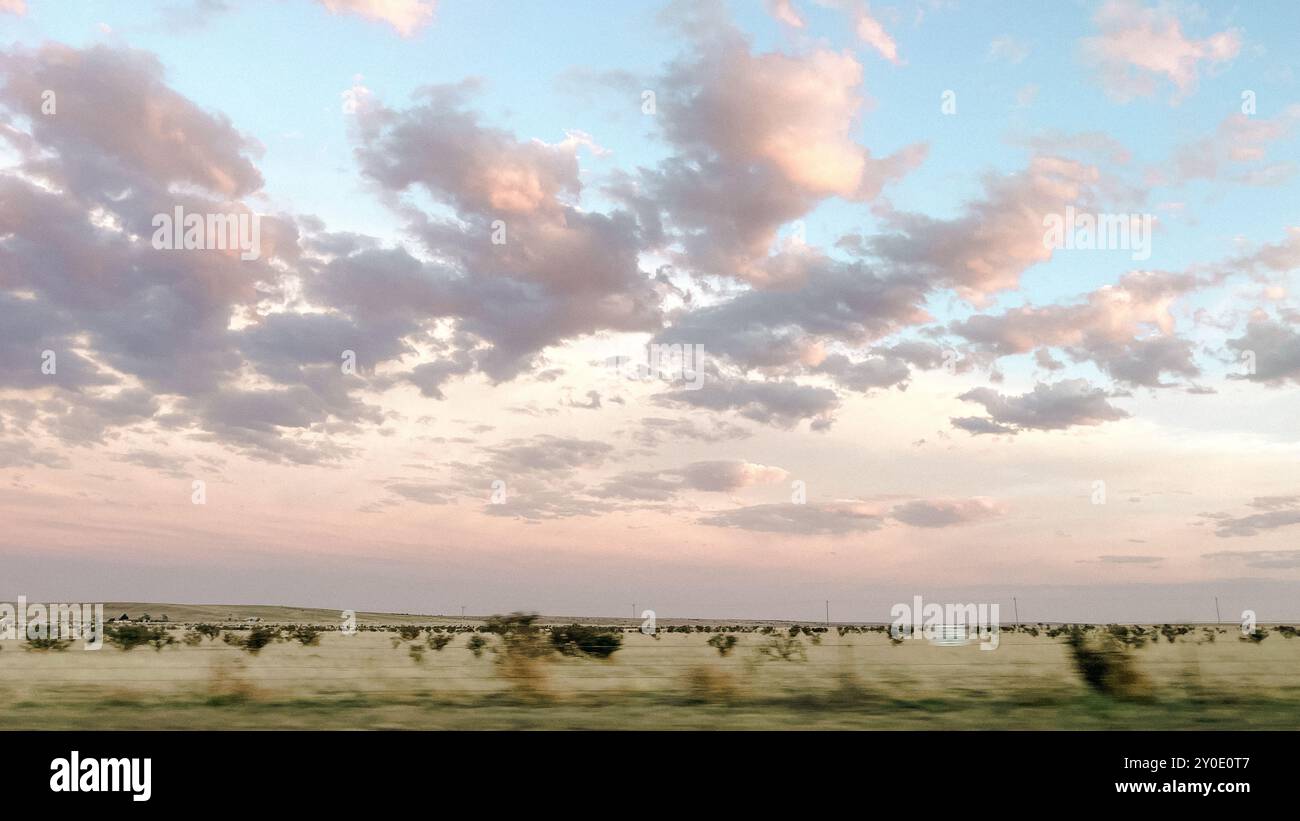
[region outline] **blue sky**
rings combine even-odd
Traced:
[[[829,574],[798,565],[811,552],[837,564],[843,582],[967,584],[1207,583],[1245,575],[1296,581],[1300,558],[1286,540],[1300,519],[1294,417],[1300,374],[1300,180],[1300,5],[1264,3],[777,0],[727,3],[300,0],[161,0],[154,2],[8,1],[0,10],[4,183],[14,209],[0,208],[0,318],[16,316],[0,348],[23,362],[50,348],[84,365],[62,382],[0,381],[0,465],[14,488],[7,512],[26,522],[6,548],[25,556],[46,540],[73,554],[87,548],[41,524],[39,509],[92,499],[86,540],[146,568],[179,533],[196,565],[230,578],[226,599],[248,584],[216,546],[282,566],[310,544],[330,557],[315,589],[323,598],[376,555],[413,578],[436,571],[410,552],[433,532],[460,540],[444,557],[505,608],[505,589],[477,579],[523,563],[539,577],[597,543],[618,543],[610,565],[634,575],[650,563],[662,589],[704,572],[815,587]],[[142,225],[164,204],[189,198],[259,213],[272,244],[256,264],[234,265],[213,248],[160,262],[143,237],[86,230],[87,213]],[[1156,218],[1149,260],[1128,249],[1043,251],[1041,220],[1068,207]],[[685,333],[711,353],[710,384],[698,393],[617,379],[603,362]],[[529,592],[572,611],[603,606],[558,583]],[[222,489],[199,521],[185,501],[197,476]],[[1086,501],[1092,482],[1109,477],[1114,496],[1102,525]],[[480,491],[505,471],[515,506],[483,506]],[[61,114],[42,119],[31,98],[59,77]],[[500,218],[518,239],[486,253],[479,233]],[[374,367],[360,375],[336,373],[340,349],[355,347]],[[807,508],[786,501],[794,479],[823,490]],[[419,91],[469,81],[479,84],[459,101]],[[41,207],[67,221],[67,232],[23,219]],[[1259,355],[1259,373],[1239,373],[1243,350]],[[937,577],[915,553],[949,558]],[[641,90],[658,94],[659,112],[643,114]],[[167,597],[139,588],[116,598]]]

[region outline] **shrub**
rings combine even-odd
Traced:
[[[466,646],[473,654],[476,658],[481,657],[483,649],[487,643],[481,636],[475,635],[470,637],[466,642]]]
[[[500,640],[492,649],[501,675],[508,681],[516,694],[529,697],[541,696],[543,689],[543,671],[539,662],[554,651],[553,645],[547,640],[540,626],[536,624],[537,615],[517,612],[505,616],[497,615],[489,617],[484,626],[484,632],[495,634]]]
[[[684,675],[688,702],[695,703],[726,702],[733,700],[739,694],[734,679],[725,672],[705,665],[690,667]]]
[[[726,657],[739,641],[735,635],[727,634],[719,634],[711,637],[708,641],[708,645],[716,649],[721,657]]]
[[[71,643],[71,640],[61,639],[52,636],[43,638],[42,637],[30,638],[26,641],[24,646],[27,651],[47,651],[52,650],[58,652],[64,652]]]
[[[574,656],[581,654],[603,659],[607,659],[622,646],[622,636],[602,628],[574,624],[570,626],[551,628],[551,642],[555,649],[563,655]]]
[[[767,643],[760,647],[758,651],[761,655],[770,659],[790,662],[799,661],[806,661],[806,654],[801,641],[797,638],[777,635],[769,639]]]
[[[223,641],[232,646],[237,647],[255,655],[264,647],[273,642],[282,638],[279,630],[275,628],[258,626],[250,629],[246,636],[241,636],[233,632],[226,632],[223,637]]]
[[[110,643],[124,651],[129,651],[138,646],[147,645],[152,645],[156,651],[167,645],[174,644],[175,640],[164,627],[150,627],[144,624],[121,624],[114,626],[105,626],[106,637]]]
[[[1084,631],[1076,628],[1068,634],[1066,641],[1076,667],[1086,684],[1098,692],[1118,699],[1142,699],[1149,696],[1149,685],[1146,679],[1138,670],[1123,644],[1109,633],[1095,639],[1087,636]]]
[[[452,641],[453,641],[454,635],[440,635],[430,634],[427,639],[428,646],[435,651],[440,651]]]
[[[319,644],[320,630],[314,626],[308,625],[302,625],[294,627],[290,634],[290,638],[296,640],[303,646],[316,646]]]
[[[1269,631],[1261,627],[1257,627],[1253,632],[1240,636],[1238,640],[1245,641],[1250,641],[1257,644],[1261,642],[1269,636]]]
[[[193,630],[202,636],[210,640],[214,640],[221,634],[221,628],[215,625],[207,624],[199,624],[194,626]]]
[[[404,641],[414,641],[418,639],[422,629],[418,626],[403,625],[397,627],[397,635]]]

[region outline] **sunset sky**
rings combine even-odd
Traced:
[[[1300,52],[1300,4],[787,0],[719,2],[416,0],[0,0],[0,600],[262,603],[429,613],[528,611],[573,615],[824,618],[888,622],[890,605],[913,598],[1017,603],[1025,620],[1195,620],[1255,609],[1261,619],[1300,619]],[[261,228],[257,252],[155,248],[155,215],[250,214]],[[1050,247],[1044,225],[1068,212],[1150,224],[1149,247]],[[701,348],[700,374],[637,372],[653,344]]]

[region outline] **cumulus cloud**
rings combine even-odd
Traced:
[[[1190,342],[1177,336],[1171,306],[1176,300],[1204,284],[1192,275],[1137,270],[1123,276],[1117,284],[1104,286],[1086,296],[1083,303],[1016,307],[998,315],[982,314],[949,325],[949,330],[970,342],[975,352],[994,358],[1054,347],[1062,348],[1074,361],[1092,361],[1118,381],[1150,387],[1166,386],[1165,374],[1191,379],[1200,374]]]
[[[1227,341],[1228,348],[1236,353],[1239,361],[1248,355],[1254,366],[1253,372],[1239,373],[1230,373],[1229,378],[1260,382],[1275,385],[1287,382],[1300,382],[1300,334],[1287,324],[1265,319],[1249,322],[1244,335]]]
[[[868,239],[868,249],[890,265],[922,275],[936,285],[951,286],[971,301],[981,301],[986,294],[1017,287],[1021,274],[1032,265],[1050,260],[1053,251],[1044,242],[1044,216],[1061,212],[1066,203],[1086,208],[1100,175],[1095,167],[1059,157],[1036,155],[1023,172],[1007,176],[985,176],[983,197],[967,203],[959,216],[946,220],[909,212],[885,212],[886,232]]]
[[[957,398],[983,405],[989,416],[952,419],[953,424],[973,434],[986,433],[1016,433],[1028,430],[1061,430],[1076,426],[1092,426],[1129,417],[1128,413],[1111,405],[1107,400],[1113,395],[1093,387],[1084,379],[1068,379],[1050,384],[1038,383],[1030,393],[1019,395],[1004,395],[987,388],[977,388],[963,394]]]
[[[436,0],[316,0],[332,14],[353,14],[368,19],[387,24],[403,37],[409,37],[432,21],[437,7]]]
[[[1098,34],[1083,40],[1083,52],[1086,60],[1096,68],[1103,86],[1110,95],[1122,101],[1155,95],[1161,79],[1171,83],[1176,89],[1173,100],[1180,100],[1195,90],[1202,65],[1210,69],[1231,61],[1238,55],[1242,45],[1241,32],[1230,28],[1197,40],[1185,35],[1180,21],[1173,10],[1165,5],[1147,8],[1138,0],[1108,0],[1099,7],[1093,18]]]
[[[694,270],[771,286],[788,280],[791,272],[764,264],[780,226],[798,218],[829,196],[859,201],[873,200],[887,181],[903,176],[925,157],[925,145],[913,145],[880,159],[851,137],[862,106],[862,67],[851,54],[817,47],[806,54],[753,53],[746,38],[730,24],[701,16],[683,26],[694,47],[654,83],[664,135],[673,149],[673,157],[641,175],[635,195],[642,208],[664,213],[683,251],[679,262]]]
[[[424,264],[399,251],[365,251],[333,262],[315,286],[325,298],[386,323],[398,323],[402,317],[454,317],[463,344],[457,349],[471,352],[474,366],[495,381],[511,379],[534,366],[539,351],[566,339],[603,330],[652,331],[661,326],[660,296],[638,262],[644,244],[638,219],[624,210],[607,214],[575,208],[581,189],[576,158],[581,144],[569,139],[553,144],[522,140],[482,123],[467,106],[473,83],[422,89],[417,106],[398,111],[369,98],[355,113],[356,152],[364,173],[396,197],[409,229],[440,264]],[[421,190],[455,208],[455,220],[420,210],[409,195]],[[392,283],[393,289],[376,289],[374,278]],[[491,241],[497,231],[506,232],[502,243]]]

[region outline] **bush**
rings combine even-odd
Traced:
[[[428,646],[435,651],[440,651],[450,643],[454,639],[454,635],[436,635],[431,633],[427,639]]]
[[[563,655],[574,656],[581,654],[603,659],[607,659],[622,646],[622,636],[602,628],[574,624],[570,626],[551,628],[551,642],[555,649]]]
[[[276,628],[258,626],[251,629],[245,637],[232,632],[225,633],[222,640],[230,645],[246,651],[255,656],[262,648],[277,640],[281,639],[280,631]]]
[[[106,637],[110,643],[124,651],[129,651],[138,646],[147,645],[152,645],[156,651],[167,645],[174,644],[175,640],[164,627],[150,627],[144,624],[121,624],[114,626],[105,626]]]
[[[397,635],[404,641],[414,641],[418,639],[422,629],[418,626],[403,625],[397,627]]]
[[[1261,642],[1270,635],[1269,631],[1261,627],[1257,627],[1253,632],[1240,636],[1238,640],[1245,641],[1250,641],[1257,644]]]
[[[27,651],[47,651],[52,650],[58,652],[64,652],[71,643],[71,640],[60,639],[52,636],[44,638],[39,637],[31,638],[26,641],[24,646]]]
[[[294,627],[290,633],[290,638],[296,640],[303,646],[318,646],[320,637],[320,630],[312,625],[301,625]]]
[[[1122,642],[1108,633],[1094,639],[1089,638],[1082,630],[1076,628],[1068,634],[1066,641],[1076,667],[1086,684],[1098,692],[1119,699],[1143,699],[1149,697],[1150,687],[1146,679],[1138,670]]]
[[[221,633],[221,628],[215,625],[207,624],[199,624],[194,626],[193,630],[201,636],[214,641]]]
[[[483,650],[487,643],[481,636],[476,635],[471,637],[466,641],[466,646],[473,654],[476,658],[481,657]]]
[[[739,694],[734,678],[725,672],[703,665],[687,668],[685,675],[686,700],[690,703],[711,703],[720,702],[724,703],[734,700]]]
[[[806,661],[806,654],[801,641],[797,638],[777,635],[769,639],[767,643],[759,648],[759,654],[773,660],[777,659],[788,662],[801,661]]]
[[[544,690],[543,671],[540,662],[553,652],[553,647],[536,623],[537,615],[516,612],[508,615],[493,615],[486,621],[483,631],[499,636],[499,643],[492,647],[500,673],[509,683],[517,695],[533,698],[542,695]]]
[[[712,636],[706,643],[717,650],[720,656],[725,657],[734,648],[738,641],[736,636],[729,634],[720,634]]]

